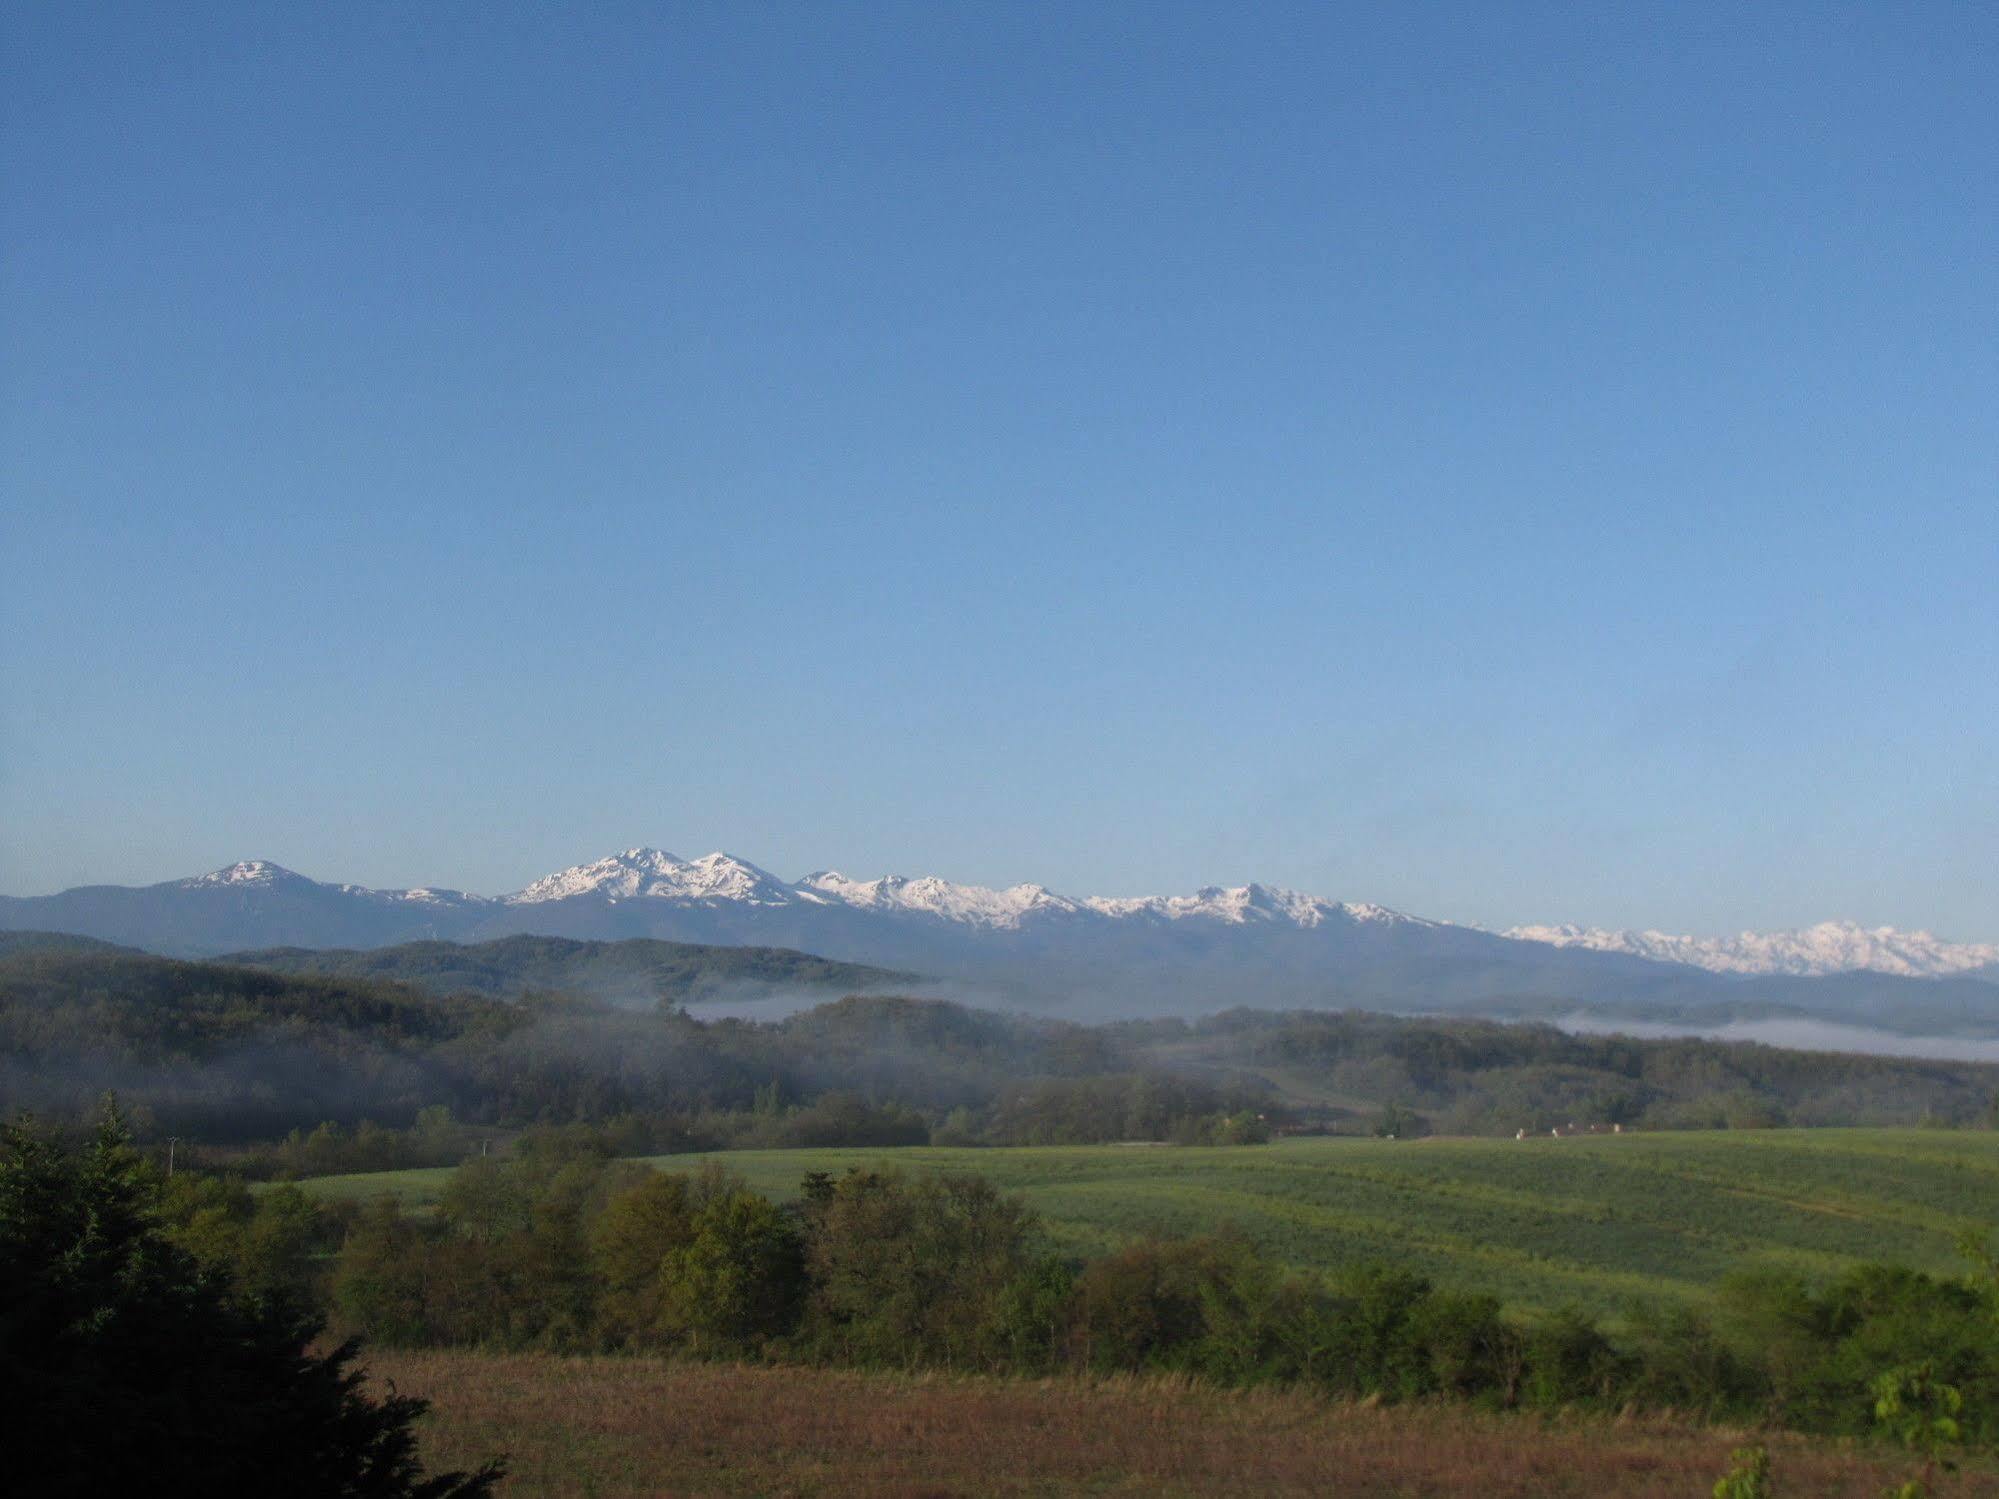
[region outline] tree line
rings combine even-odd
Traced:
[[[1916,1401],[1954,1399],[1963,1443],[1999,1443],[1999,1279],[1989,1258],[1955,1279],[1887,1265],[1862,1265],[1820,1283],[1786,1270],[1737,1275],[1705,1309],[1633,1304],[1613,1326],[1574,1310],[1523,1320],[1488,1295],[1443,1287],[1393,1265],[1362,1266],[1326,1276],[1289,1270],[1228,1235],[1142,1241],[1087,1259],[1056,1253],[1027,1205],[974,1174],[911,1176],[886,1167],[807,1175],[795,1202],[775,1203],[712,1162],[690,1172],[657,1171],[616,1157],[596,1131],[531,1131],[510,1157],[476,1159],[456,1168],[434,1211],[410,1213],[391,1197],[316,1209],[295,1187],[256,1193],[217,1179],[164,1184],[160,1210],[174,1238],[247,1285],[324,1297],[340,1330],[388,1345],[635,1352],[895,1369],[933,1368],[1025,1375],[1173,1372],[1228,1386],[1292,1383],[1347,1398],[1463,1400],[1498,1409],[1670,1410],[1711,1422],[1771,1423],[1813,1433],[1878,1437],[1884,1379]]]

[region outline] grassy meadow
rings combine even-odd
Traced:
[[[1696,1298],[1731,1271],[1767,1264],[1827,1275],[1857,1260],[1886,1259],[1939,1271],[1956,1267],[1955,1237],[1966,1226],[1999,1224],[1999,1133],[1854,1129],[1702,1132],[1512,1139],[1292,1139],[1267,1146],[1211,1149],[1162,1146],[751,1151],[652,1158],[660,1169],[688,1170],[714,1159],[773,1197],[793,1196],[804,1173],[887,1163],[912,1171],[976,1172],[1029,1199],[1062,1249],[1091,1253],[1143,1235],[1234,1230],[1285,1264],[1312,1269],[1383,1257],[1422,1271],[1442,1284],[1487,1289],[1518,1306],[1543,1309],[1571,1303],[1612,1315],[1629,1298]],[[315,1179],[305,1185],[328,1199],[394,1192],[415,1206],[434,1199],[450,1172],[438,1169]]]
[[[1481,1496],[1485,1499],[1679,1498],[1708,1493],[1736,1445],[1767,1440],[1780,1493],[1828,1499],[1874,1499],[1911,1470],[1900,1454],[1828,1441],[1688,1426],[1665,1419],[1535,1420],[1452,1405],[1369,1407],[1287,1390],[1220,1391],[1162,1378],[1032,1381],[535,1354],[371,1350],[372,1373],[435,1403],[422,1429],[422,1453],[432,1466],[467,1466],[506,1452],[513,1470],[501,1490],[512,1499],[548,1496],[777,1495],[867,1499],[1000,1495]],[[1960,1475],[1949,1492],[1966,1497],[1999,1495],[1999,1479],[1983,1464]]]

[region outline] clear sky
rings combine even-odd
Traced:
[[[1464,921],[1566,920],[1711,931],[1843,917],[1999,938],[1999,20],[1989,5],[266,5],[102,5],[7,5],[0,72],[0,891],[146,882],[263,856],[321,878],[496,890],[633,843],[736,852],[789,877],[826,865],[1118,895],[1258,879]]]

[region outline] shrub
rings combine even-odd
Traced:
[[[1526,1365],[1522,1391],[1525,1401],[1541,1408],[1554,1408],[1572,1404],[1605,1405],[1616,1403],[1629,1373],[1627,1361],[1589,1317],[1575,1309],[1565,1309],[1530,1328],[1526,1340]]]

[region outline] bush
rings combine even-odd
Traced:
[[[1411,1334],[1421,1351],[1424,1367],[1423,1388],[1462,1398],[1486,1398],[1509,1406],[1518,1400],[1526,1361],[1522,1333],[1502,1316],[1500,1301],[1490,1295],[1440,1291],[1431,1293],[1411,1314]]]
[[[1575,1404],[1602,1406],[1617,1404],[1629,1372],[1626,1359],[1586,1314],[1569,1308],[1533,1326],[1526,1336],[1526,1369],[1522,1392],[1525,1402],[1546,1409]]]
[[[1729,1346],[1706,1320],[1687,1308],[1637,1307],[1632,1311],[1630,1353],[1633,1369],[1628,1387],[1629,1397],[1646,1406],[1676,1410],[1705,1421],[1733,1415],[1750,1415],[1768,1405],[1771,1389],[1770,1377]]]
[[[1873,1428],[1874,1385],[1884,1371],[1921,1366],[1939,1383],[1961,1391],[1966,1405],[1961,1422],[1964,1440],[1980,1445],[1999,1442],[1999,1323],[1979,1289],[1899,1267],[1868,1265],[1843,1275],[1815,1302],[1815,1321],[1820,1333],[1811,1350],[1814,1355],[1797,1377],[1789,1406],[1790,1419],[1805,1429],[1838,1434],[1863,1435]]]
[[[1421,1339],[1421,1316],[1432,1296],[1431,1284],[1421,1277],[1383,1265],[1366,1265],[1349,1272],[1336,1282],[1330,1307],[1327,1376],[1332,1387],[1351,1394],[1400,1398],[1426,1393],[1431,1387],[1429,1360]]]

